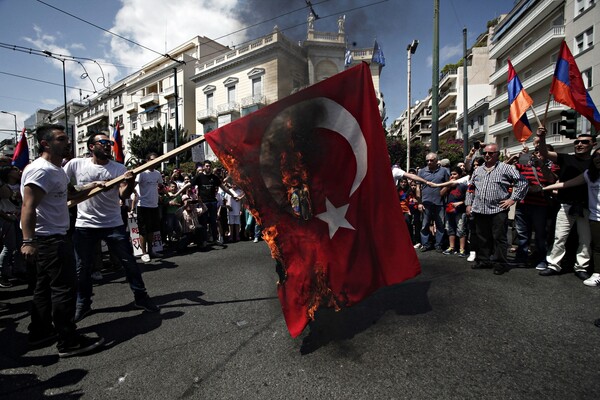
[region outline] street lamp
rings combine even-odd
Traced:
[[[412,43],[407,46],[407,106],[407,132],[406,136],[407,150],[407,159],[406,170],[408,171],[410,168],[410,144],[411,122],[411,55],[415,53],[419,43],[419,41],[415,39]]]
[[[64,106],[65,124],[65,128],[68,136],[69,134],[68,118],[67,103],[66,81],[65,64],[65,58],[61,58],[54,55],[49,51],[45,50],[44,49],[43,53],[47,56],[57,60],[62,63],[63,77],[63,90]],[[74,135],[74,131],[70,139],[74,145],[75,141]]]
[[[18,140],[17,122],[17,118],[16,114],[11,113],[6,111],[0,111],[0,113],[11,115],[14,117],[15,135],[15,145],[17,144]]]

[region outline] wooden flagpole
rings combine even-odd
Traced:
[[[543,126],[538,117],[533,106],[533,103],[530,107],[537,122],[539,127],[543,127]]]
[[[204,135],[178,147],[154,159],[131,170],[135,175],[136,175],[160,163],[186,151],[191,149],[193,147],[202,143],[206,140]],[[104,187],[100,187],[92,189],[87,196],[71,200],[68,203],[68,207],[72,207],[82,202],[87,200],[102,191],[111,188],[125,179],[125,175],[122,175],[107,182]]]

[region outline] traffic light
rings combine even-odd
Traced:
[[[571,139],[575,139],[577,135],[577,121],[578,115],[576,111],[570,109],[561,111],[561,117],[564,117],[559,123],[560,126],[564,126],[564,129],[561,129],[559,133]]]

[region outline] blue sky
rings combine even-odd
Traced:
[[[225,45],[235,45],[269,32],[275,24],[294,40],[305,40],[307,10],[305,0],[83,0],[0,0],[0,43],[93,59],[99,64],[66,62],[68,99],[80,100],[79,88],[84,98],[105,85],[123,78],[166,51],[197,35],[213,38]],[[412,102],[426,96],[432,80],[431,64],[433,20],[433,0],[312,0],[313,8],[320,18],[315,23],[316,31],[337,31],[337,16],[345,15],[349,45],[359,48],[371,47],[376,37],[384,52],[387,61],[381,75],[381,90],[384,94],[390,124],[406,107],[406,47],[414,39],[421,41],[412,61]],[[63,104],[62,62],[0,47],[0,109],[17,115],[17,126],[20,131],[25,119],[37,109],[51,109]],[[462,57],[462,28],[467,27],[469,47],[486,28],[487,21],[510,11],[514,0],[440,0],[440,68],[447,63],[457,62]],[[14,117],[0,113],[0,140],[12,134],[4,130],[14,130]],[[52,6],[134,41],[153,51],[141,48],[57,10]]]

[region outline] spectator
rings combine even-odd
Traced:
[[[153,251],[154,233],[160,231],[161,222],[160,219],[160,211],[158,206],[159,198],[159,190],[163,189],[162,177],[159,171],[151,167],[136,176],[135,181],[138,187],[138,197],[137,218],[141,251],[142,252],[141,259],[144,262],[150,262],[152,258],[162,257],[162,254]],[[150,162],[159,156],[155,153],[149,153],[146,158],[146,162]]]
[[[235,194],[235,197],[225,193],[226,207],[228,212],[227,217],[229,228],[229,239],[231,242],[235,242],[239,241],[240,227],[241,201],[240,199],[245,196],[242,191],[238,188],[235,182],[231,182],[229,189],[231,192]]]
[[[22,200],[19,190],[21,179],[21,171],[16,167],[7,167],[0,167],[0,180],[10,192],[7,198],[0,198],[0,229],[2,241],[0,247],[2,249],[0,255],[0,287],[7,288],[12,287],[9,277],[14,277],[15,272],[24,272],[24,267],[19,250],[22,238],[22,234],[19,225],[20,215]]]
[[[461,257],[466,257],[466,238],[467,226],[465,210],[465,200],[467,188],[467,183],[460,183],[453,188],[450,186],[443,187],[440,192],[442,196],[447,196],[445,213],[446,215],[446,231],[448,236],[449,244],[449,248],[442,253],[446,255],[452,255],[457,253],[456,248],[456,239],[458,236],[460,249],[459,247],[458,255]],[[451,170],[450,181],[458,181],[462,176],[463,170],[459,167],[456,167]]]
[[[430,239],[432,235],[430,228],[430,222],[433,221],[435,225],[435,242],[434,246],[437,251],[442,252],[442,242],[444,235],[444,206],[442,197],[438,188],[422,185],[421,190],[421,203],[418,208],[423,212],[423,219],[421,233],[421,253],[430,250],[434,247],[430,243]],[[427,166],[419,170],[418,176],[426,181],[434,183],[442,183],[448,181],[449,177],[449,173],[447,169],[438,165],[437,153],[430,153],[426,155]]]
[[[565,254],[567,239],[572,228],[576,225],[579,241],[574,268],[575,275],[582,280],[587,280],[590,276],[586,269],[590,266],[590,249],[591,235],[589,221],[589,215],[587,189],[586,185],[574,187],[562,189],[558,191],[557,199],[560,204],[560,208],[557,213],[553,245],[546,258],[548,268],[539,272],[540,276],[549,276],[559,274],[561,270],[560,264]],[[581,174],[590,167],[591,152],[596,143],[595,137],[588,134],[580,134],[574,142],[575,154],[567,154],[548,151],[545,139],[547,131],[541,126],[536,133],[539,138],[539,150],[542,157],[556,163],[560,168],[558,181],[565,182]]]
[[[524,198],[527,190],[527,183],[519,174],[513,166],[499,162],[499,153],[497,144],[488,144],[484,149],[484,157],[485,163],[474,171],[471,178],[471,183],[466,198],[466,211],[468,215],[473,215],[476,228],[477,242],[477,261],[473,269],[487,268],[493,266],[495,275],[500,275],[505,272],[508,264],[507,259],[507,247],[508,211],[510,207]],[[490,262],[493,254],[495,262]]]
[[[183,205],[182,196],[177,194],[177,184],[173,182],[169,184],[167,193],[162,196],[162,203],[166,205],[163,221],[163,230],[165,234],[164,237],[165,241],[173,241],[179,238],[180,231],[180,227],[176,213],[177,209]]]
[[[177,247],[177,251],[184,251],[192,242],[196,244],[197,247],[202,248],[206,247],[206,226],[201,223],[199,219],[199,216],[207,212],[207,207],[200,201],[191,199],[188,195],[182,195],[183,206],[176,211],[181,227],[182,234]]]
[[[133,254],[133,249],[121,215],[119,198],[126,199],[133,193],[135,185],[135,175],[123,165],[111,160],[111,150],[112,142],[105,133],[90,136],[86,144],[93,157],[72,159],[64,167],[68,177],[80,185],[96,181],[107,181],[122,176],[126,178],[114,187],[104,191],[79,204],[74,237],[75,252],[78,260],[77,271],[78,282],[77,303],[75,322],[79,321],[91,312],[92,283],[90,278],[96,244],[103,239],[108,247],[119,259],[125,271],[128,282],[133,293],[135,306],[150,312],[158,312],[159,308],[153,302],[148,295],[139,267]]]
[[[545,260],[547,251],[546,243],[547,233],[546,228],[550,205],[542,191],[543,187],[556,182],[556,177],[551,170],[551,168],[540,155],[536,147],[525,164],[519,162],[515,165],[520,174],[527,180],[528,186],[527,196],[517,204],[515,218],[516,229],[518,244],[513,264],[518,265],[528,264],[529,249],[532,232],[535,236],[535,252],[533,256],[533,263],[537,270],[543,270],[547,268]],[[529,153],[523,153],[526,157]]]

